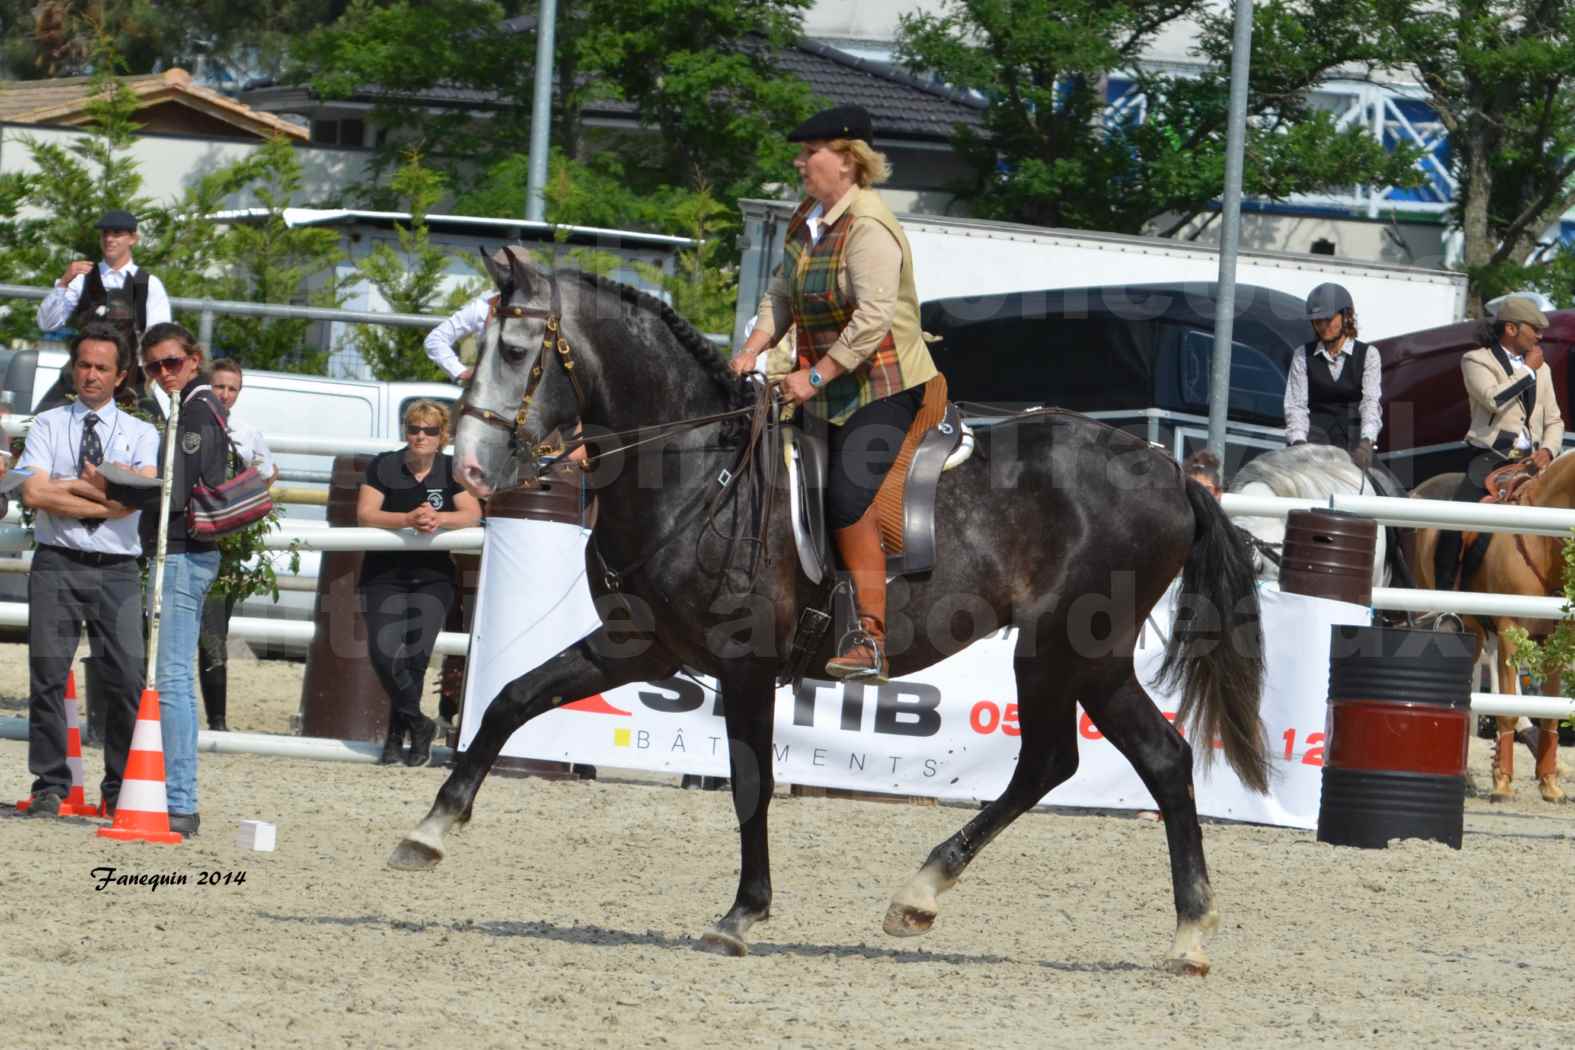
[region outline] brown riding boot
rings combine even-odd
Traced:
[[[859,626],[848,633],[840,644],[838,655],[828,662],[825,672],[833,678],[882,682],[887,680],[889,671],[885,641],[886,585],[886,555],[882,545],[873,505],[854,525],[834,531],[834,539],[841,562],[852,578]]]
[[[1489,796],[1490,801],[1501,802],[1513,800],[1515,793],[1512,782],[1514,763],[1513,750],[1515,743],[1515,718],[1498,716],[1496,720],[1497,730],[1493,767],[1493,786]]]
[[[1560,785],[1557,756],[1558,736],[1558,722],[1552,719],[1539,719],[1537,723],[1537,749],[1536,772],[1540,795],[1544,801],[1552,803],[1568,802],[1568,798]]]

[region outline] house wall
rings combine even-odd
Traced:
[[[139,135],[130,150],[143,178],[143,194],[163,205],[175,202],[204,176],[253,155],[263,143],[187,134],[144,134]],[[298,206],[340,205],[347,187],[361,180],[369,154],[363,150],[345,150],[302,145],[296,149],[303,168],[303,187]],[[78,129],[10,124],[0,124],[0,173],[37,172],[27,141],[56,144],[66,150],[89,134]],[[261,204],[250,194],[238,194],[225,202],[225,207],[252,207]]]

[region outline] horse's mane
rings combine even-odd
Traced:
[[[559,273],[574,278],[595,291],[607,293],[656,317],[663,322],[679,344],[689,352],[707,375],[727,390],[730,404],[741,396],[741,385],[713,344],[690,322],[675,311],[668,303],[640,289],[592,272],[577,270],[566,270]]]
[[[1366,479],[1345,451],[1337,447],[1311,444],[1303,444],[1269,452],[1255,458],[1241,468],[1231,480],[1228,491],[1237,492],[1249,484],[1258,483],[1267,486],[1276,497],[1319,498],[1333,494],[1361,491]]]

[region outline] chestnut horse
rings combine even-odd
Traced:
[[[1493,532],[1479,565],[1464,557],[1470,577],[1461,581],[1461,590],[1531,596],[1563,596],[1564,567],[1561,537]],[[1556,621],[1504,616],[1462,618],[1478,638],[1480,653],[1492,637],[1497,639],[1497,672],[1500,691],[1517,693],[1519,680],[1512,647],[1503,635],[1508,626],[1521,626],[1534,639],[1546,638],[1556,626]],[[1563,509],[1575,509],[1575,456],[1561,456],[1521,491],[1516,501],[1522,505]],[[1557,719],[1542,719],[1537,721],[1536,774],[1541,797],[1550,803],[1568,800],[1559,782],[1557,759]],[[1514,718],[1498,717],[1491,799],[1502,801],[1514,798],[1513,771]],[[1411,565],[1420,587],[1436,588],[1433,560],[1439,529],[1421,528],[1413,533]],[[1463,475],[1451,472],[1428,480],[1411,492],[1414,498],[1450,500]],[[1560,680],[1554,675],[1545,685],[1552,695],[1559,695]]]

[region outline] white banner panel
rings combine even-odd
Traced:
[[[1011,663],[1015,634],[1009,628],[910,678],[876,686],[809,680],[777,693],[774,774],[782,782],[962,800],[995,798],[1004,789],[1017,760],[1018,713]],[[1323,752],[1330,626],[1369,623],[1367,608],[1264,588],[1260,591],[1269,670],[1261,709],[1272,760],[1272,789],[1266,797],[1246,791],[1221,760],[1196,774],[1199,811],[1206,815],[1303,828],[1316,826]],[[468,747],[487,704],[506,684],[594,629],[598,622],[584,578],[584,529],[558,523],[500,520],[488,524],[467,679],[461,749]],[[729,774],[725,727],[713,682],[676,678],[614,689],[541,717],[511,737],[504,754],[669,773]],[[1132,768],[1079,709],[1079,772],[1045,798],[1049,804],[1096,808],[1156,808]],[[1157,606],[1140,640],[1136,666],[1155,703],[1172,718],[1178,700],[1152,685],[1170,626],[1169,596]]]

